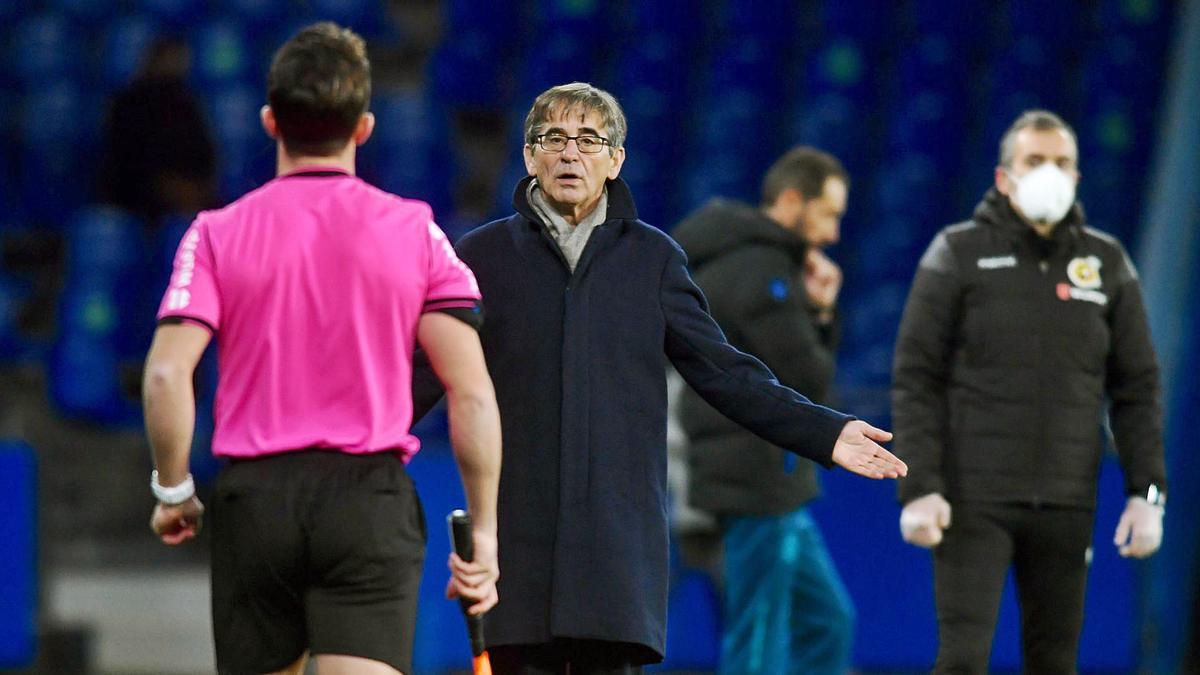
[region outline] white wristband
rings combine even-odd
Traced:
[[[177,485],[169,487],[162,486],[158,480],[158,471],[154,470],[150,484],[152,492],[158,501],[166,505],[174,506],[184,503],[193,497],[195,493],[195,487],[192,475],[188,474],[184,481]]]

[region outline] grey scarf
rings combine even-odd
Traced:
[[[536,180],[532,180],[527,190],[527,198],[534,210],[542,219],[545,226],[559,247],[573,272],[593,230],[605,222],[607,209],[607,189],[602,193],[594,210],[573,227],[547,201]]]

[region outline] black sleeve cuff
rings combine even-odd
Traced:
[[[437,308],[429,310],[447,314],[465,323],[478,331],[482,327],[484,319],[482,308],[479,304],[472,308],[460,307],[453,307]]]

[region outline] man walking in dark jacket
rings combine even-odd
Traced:
[[[1031,110],[1017,119],[1002,138],[995,182],[969,221],[948,227],[936,236],[921,260],[900,327],[894,364],[893,409],[898,452],[912,464],[911,476],[899,483],[902,534],[909,543],[934,548],[935,595],[939,625],[937,672],[986,672],[999,601],[1008,568],[1013,567],[1021,610],[1025,671],[1066,674],[1075,670],[1102,444],[1101,425],[1106,408],[1124,474],[1127,504],[1116,528],[1115,541],[1122,556],[1145,557],[1155,553],[1161,541],[1165,483],[1159,376],[1136,272],[1119,241],[1088,227],[1074,194],[1078,179],[1076,134],[1056,114]]]
[[[706,403],[694,390],[684,390],[680,418],[689,443],[689,498],[691,505],[719,516],[724,546],[724,621],[720,673],[748,675],[756,673],[844,673],[849,665],[854,619],[853,606],[806,504],[820,493],[814,466],[748,432]],[[694,279],[709,301],[711,313],[734,347],[760,358],[783,383],[819,403],[826,403],[834,372],[837,331],[834,311],[841,280],[840,270],[820,249],[837,242],[847,198],[848,178],[837,158],[808,147],[796,147],[774,163],[763,179],[761,208],[716,199],[676,226],[672,234],[687,253]]]
[[[670,237],[639,220],[628,187],[618,177],[624,159],[625,117],[612,95],[582,82],[551,88],[536,99],[525,123],[524,161],[529,175],[516,186],[513,216],[484,225],[462,238],[456,249],[477,276],[487,312],[480,335],[501,411],[505,448],[498,505],[499,557],[505,573],[497,583],[501,601],[485,620],[492,665],[497,673],[630,673],[662,658],[665,648],[668,553],[666,489],[666,367],[668,363],[724,414],[780,446],[831,467],[835,463],[872,478],[901,476],[907,469],[875,441],[888,441],[890,434],[814,403],[778,383],[761,362],[729,346],[687,272],[683,253]],[[427,373],[414,379],[417,415],[438,399],[437,385]]]

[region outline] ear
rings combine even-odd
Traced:
[[[781,191],[776,200],[776,205],[782,209],[790,213],[799,212],[805,204],[805,200],[802,195],[799,189],[795,187],[788,187]]]
[[[626,151],[624,147],[620,147],[613,150],[613,161],[611,166],[608,171],[607,176],[609,180],[617,179],[626,157]]]
[[[1014,182],[1007,169],[1002,166],[997,166],[994,171],[994,180],[996,188],[1000,194],[1007,196],[1011,196],[1015,190]]]
[[[276,140],[280,139],[277,122],[272,109],[269,105],[263,105],[260,109],[260,121],[265,132],[271,139]]]
[[[356,146],[362,146],[371,136],[375,127],[376,119],[372,112],[364,112],[360,118],[353,133],[352,140]]]
[[[534,159],[534,149],[532,145],[526,144],[523,150],[523,155],[525,167],[529,176],[536,176],[536,165]]]

